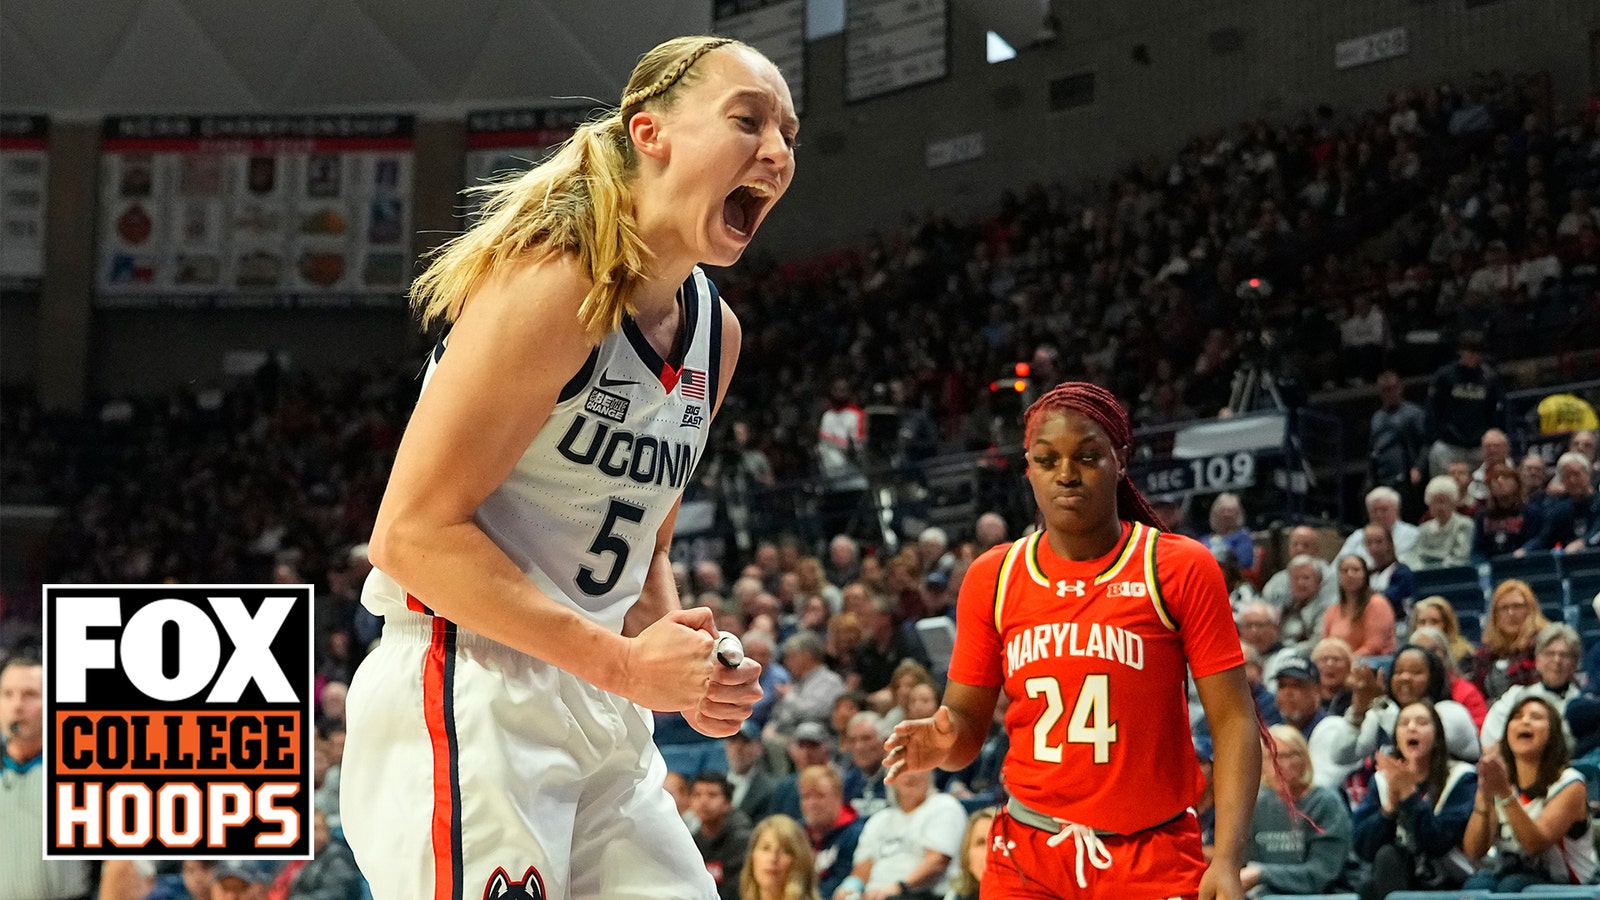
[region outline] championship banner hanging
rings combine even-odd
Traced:
[[[399,114],[336,116],[127,117],[106,119],[102,147],[97,302],[100,307],[209,307],[248,308],[400,306],[411,275],[413,119]]]
[[[543,160],[558,146],[572,136],[578,126],[596,112],[596,105],[586,104],[536,109],[507,109],[472,112],[468,115],[465,162],[467,186],[474,186],[525,171]],[[479,204],[478,195],[468,194],[465,202],[469,212],[475,212]]]

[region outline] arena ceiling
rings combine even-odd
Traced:
[[[616,99],[638,55],[666,37],[708,31],[713,0],[14,0],[0,4],[0,105],[6,112],[50,114],[59,118],[93,119],[106,114],[354,111],[393,110],[452,117],[470,109],[537,104],[560,94]],[[1020,46],[1037,37],[1043,0],[951,0],[952,10]],[[819,33],[835,33],[842,25],[844,0],[808,0]],[[1095,19],[1106,14],[1090,3],[1074,13]]]
[[[131,113],[290,112],[389,109],[449,113],[501,103],[526,104],[559,94],[616,98],[638,54],[669,35],[704,32],[709,26],[711,0],[661,0],[618,2],[599,0],[21,0],[0,5],[0,103],[7,112],[41,112],[66,118]]]

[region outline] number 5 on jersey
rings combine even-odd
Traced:
[[[1093,763],[1102,764],[1109,762],[1110,745],[1117,740],[1118,726],[1109,716],[1109,676],[1105,674],[1088,674],[1084,679],[1067,725],[1065,738],[1068,743],[1093,745]],[[1034,726],[1034,754],[1037,761],[1059,763],[1063,760],[1063,744],[1051,742],[1051,732],[1062,716],[1064,709],[1060,684],[1055,677],[1039,676],[1025,680],[1024,685],[1028,698],[1044,697],[1045,708]]]
[[[591,596],[599,596],[607,593],[617,584],[624,570],[631,549],[627,540],[613,531],[619,519],[634,523],[642,522],[646,511],[640,507],[612,498],[599,532],[588,549],[588,553],[598,556],[609,553],[614,556],[609,573],[602,579],[597,578],[594,570],[588,566],[580,566],[575,582],[580,589]]]

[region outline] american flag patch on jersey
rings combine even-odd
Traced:
[[[682,371],[680,382],[680,392],[685,399],[702,400],[706,399],[707,379],[707,372],[700,370],[686,367]]]

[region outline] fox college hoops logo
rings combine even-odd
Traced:
[[[135,586],[45,586],[45,857],[144,858],[309,858],[313,792],[311,757],[311,587],[303,585]]]

